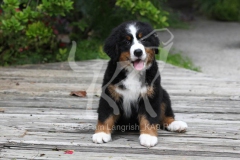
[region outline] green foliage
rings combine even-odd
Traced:
[[[65,17],[72,27],[70,33],[71,40],[76,40],[77,42],[76,60],[84,60],[100,58],[101,59],[110,59],[102,50],[103,45],[103,41],[109,34],[112,29],[124,21],[133,20],[138,20],[151,23],[156,28],[165,27],[169,25],[169,15],[162,5],[165,0],[43,0],[39,1],[27,0],[4,0],[0,8],[0,65],[11,65],[31,63],[42,63],[60,61],[66,61],[68,56],[69,49],[62,43],[57,40],[58,33],[66,26],[57,22],[60,15]],[[191,62],[188,58],[183,58],[180,54],[166,55],[162,54],[161,58],[165,59],[169,63],[179,66],[195,70],[198,70]],[[18,7],[23,3],[23,8]]]
[[[24,29],[25,27],[22,25],[21,24],[16,18],[17,17],[11,17],[10,19],[2,20],[2,26],[1,30],[2,29],[8,33],[11,32],[15,32],[15,33]]]
[[[148,19],[152,22],[155,27],[164,27],[168,26],[167,19],[167,17],[168,13],[160,8],[156,8],[151,1],[147,0],[117,0],[116,3],[116,5],[127,10],[131,12],[131,14],[137,14],[137,19],[142,19],[143,17]]]
[[[84,40],[80,41],[77,43],[77,47],[76,51],[75,60],[79,61],[80,60],[98,59],[109,59],[107,55],[103,52],[102,48],[103,46],[102,41],[95,39],[90,39],[88,40]]]
[[[187,57],[184,57],[180,54],[182,53],[175,53],[175,51],[170,52],[170,53],[163,48],[161,46],[159,49],[159,54],[155,55],[156,59],[162,61],[179,67],[188,69],[200,72],[201,71],[199,67],[194,66],[194,65],[191,60],[191,59]]]
[[[197,0],[197,6],[199,6],[200,11],[209,17],[212,18],[219,20],[226,21],[239,21],[240,19],[240,1],[238,0],[230,0],[232,1],[226,0]]]
[[[73,9],[73,1],[69,0],[42,0],[42,4],[40,4],[37,8],[42,12],[46,13],[51,16],[55,15],[56,16],[60,15],[65,16],[65,13],[68,12]]]
[[[42,22],[39,21],[35,22],[31,24],[28,25],[28,29],[26,31],[26,36],[29,38],[38,38],[42,40],[43,38],[45,41],[45,43],[48,42],[48,39],[51,38],[52,34],[52,30],[48,27],[45,27],[45,24]],[[44,39],[45,38],[47,39]]]
[[[20,4],[19,0],[3,0],[3,4],[1,6],[5,11],[6,12],[14,12],[15,9],[18,8],[19,4]]]
[[[1,6],[2,13],[0,13],[0,54],[0,65],[22,64],[27,63],[41,63],[59,60],[57,58],[60,53],[58,47],[59,42],[57,40],[57,36],[54,32],[54,22],[55,16],[59,14],[63,15],[71,9],[72,9],[72,0],[63,0],[59,1],[55,0],[42,0],[42,4],[38,4],[37,2],[31,3],[31,0],[23,1],[28,3],[26,4],[22,3],[22,1],[18,0],[4,0]],[[23,8],[18,7],[23,4]]]
[[[125,21],[134,20],[139,20],[151,23],[155,28],[160,28],[168,26],[167,19],[168,13],[161,8],[161,4],[156,0],[118,0],[114,1],[110,0],[74,0],[74,10],[68,16],[74,31],[71,35],[71,39],[76,40],[76,41],[89,38],[105,39],[109,34],[112,29],[117,26],[121,23]]]
[[[59,48],[59,52],[56,56],[56,60],[59,61],[66,61],[68,56],[68,49],[66,48]]]

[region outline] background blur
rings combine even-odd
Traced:
[[[31,0],[2,0],[0,10],[0,65],[3,66],[27,64],[33,64],[55,62],[66,61],[68,56],[70,45],[73,40],[77,42],[76,60],[84,60],[100,58],[104,60],[108,58],[102,50],[104,40],[109,34],[112,29],[124,21],[131,20],[139,20],[151,23],[156,28],[169,28],[175,37],[173,47],[167,61],[168,63],[197,71],[207,72],[218,75],[225,74],[229,76],[236,76],[240,70],[239,58],[240,38],[239,32],[240,8],[240,0],[129,0]]]

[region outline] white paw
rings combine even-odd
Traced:
[[[95,133],[92,137],[93,142],[96,143],[105,143],[111,141],[111,134],[107,134],[103,132],[98,132],[100,133]]]
[[[187,123],[186,123],[182,121],[173,121],[168,127],[167,125],[167,129],[170,131],[181,132],[185,132],[188,127]]]
[[[139,138],[140,142],[140,144],[147,147],[151,147],[155,146],[158,142],[158,138],[156,136],[152,136],[148,134],[141,134]]]

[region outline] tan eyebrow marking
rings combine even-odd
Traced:
[[[140,32],[138,35],[138,38],[142,38],[143,36],[144,35]]]
[[[131,36],[126,36],[126,39],[130,41],[131,40]]]

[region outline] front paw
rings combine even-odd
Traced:
[[[110,141],[111,141],[111,134],[107,134],[103,132],[98,132],[100,133],[95,133],[92,137],[93,142],[96,143],[106,143]]]
[[[139,138],[140,142],[141,145],[147,147],[151,147],[155,146],[158,142],[158,138],[155,136],[154,136],[147,134],[141,134]]]
[[[185,132],[186,131],[188,127],[187,123],[186,123],[182,121],[173,121],[170,125],[169,123],[169,127],[168,125],[167,128],[169,131],[180,132]]]

